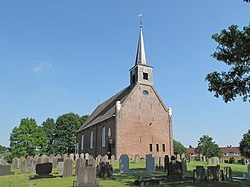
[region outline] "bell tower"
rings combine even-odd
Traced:
[[[152,74],[152,66],[147,65],[146,60],[146,54],[144,44],[142,28],[142,20],[140,23],[140,32],[138,44],[136,58],[135,64],[130,70],[130,85],[132,85],[136,83],[140,83],[144,84],[153,85]]]

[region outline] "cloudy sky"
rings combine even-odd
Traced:
[[[186,146],[191,145],[196,146],[199,138],[205,134],[213,137],[214,141],[221,146],[231,145],[237,146],[243,135],[249,128],[249,116],[250,110],[249,103],[243,103],[240,97],[234,102],[226,104],[220,99],[215,98],[207,89],[206,74],[216,70],[226,70],[227,67],[211,58],[211,54],[215,51],[217,44],[211,39],[212,35],[233,24],[237,24],[241,28],[249,23],[249,15],[250,5],[239,0],[230,1],[226,0],[214,0],[204,1],[196,0],[190,1],[182,0],[178,1],[170,0],[147,1],[137,0],[101,0],[81,1],[51,0],[36,1],[0,1],[0,87],[0,144],[8,147],[10,134],[14,127],[19,125],[21,119],[27,117],[34,118],[39,125],[49,117],[56,118],[64,113],[73,112],[81,115],[90,114],[100,102],[104,101],[125,87],[129,84],[129,69],[134,65],[139,31],[139,23],[138,14],[143,13],[143,30],[148,64],[154,66],[154,84],[156,89],[167,107],[173,108],[173,131],[175,139],[182,142]]]

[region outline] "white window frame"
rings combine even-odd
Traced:
[[[94,133],[92,129],[90,132],[90,141],[89,148],[92,149],[93,149],[93,145],[94,135]]]
[[[85,138],[84,134],[82,134],[81,139],[81,150],[83,150],[84,144],[84,138]]]
[[[101,143],[102,147],[106,147],[106,129],[104,125],[102,128],[102,139]]]

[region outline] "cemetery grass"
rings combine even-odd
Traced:
[[[30,174],[20,175],[20,169],[16,170],[12,170],[15,172],[15,175],[5,176],[0,176],[0,187],[69,187],[73,185],[73,181],[77,179],[74,175],[74,177],[63,178],[57,175],[58,171],[57,169],[53,169],[53,175],[58,177],[45,179],[29,180]],[[114,174],[113,178],[109,179],[104,179],[100,180],[100,186],[107,187],[130,186],[134,186],[134,180],[140,177],[165,176],[165,172],[144,173],[146,164],[145,161],[141,161],[140,164],[135,164],[134,161],[130,161],[130,174],[128,175],[122,174],[118,174],[119,168],[119,164],[116,160],[114,168]],[[163,187],[197,187],[201,186],[208,187],[212,187],[216,186],[221,187],[245,187],[250,186],[250,182],[246,181],[234,181],[232,182],[212,182],[196,183],[192,183],[169,185],[160,185]],[[247,167],[243,165],[233,164],[222,164],[221,167],[222,168],[225,166],[231,166],[233,171],[233,176],[241,176],[245,173],[247,173]],[[188,172],[184,174],[187,176],[192,176],[192,170],[198,165],[202,165],[207,169],[206,163],[202,162],[192,162],[188,164]],[[154,187],[154,185],[150,186]]]

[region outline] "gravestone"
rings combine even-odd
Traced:
[[[97,174],[99,177],[100,178],[110,178],[113,174],[113,169],[112,165],[107,162],[106,163],[102,162],[102,164],[101,162],[97,168]]]
[[[42,155],[41,159],[41,163],[48,163],[49,161],[49,157],[46,155]]]
[[[203,161],[203,157],[200,153],[200,161]]]
[[[127,154],[122,154],[120,157],[119,161],[119,165],[120,173],[123,174],[129,174],[129,158]]]
[[[72,159],[68,158],[64,160],[64,164],[63,177],[72,177],[73,175],[73,163]]]
[[[203,156],[203,162],[206,162],[206,158],[207,157]]]
[[[23,174],[26,174],[27,172],[27,163],[26,159],[22,159],[24,160],[21,160],[21,172],[19,173]]]
[[[64,154],[63,157],[64,160],[68,158],[68,154]]]
[[[74,158],[74,154],[71,153],[69,156],[69,157],[73,162]]]
[[[154,162],[155,162],[153,155],[152,157],[152,154],[148,154],[147,156],[146,154],[146,171],[149,172],[153,172],[155,167],[154,168],[155,164]]]
[[[63,162],[58,162],[57,166],[58,168],[58,173],[59,175],[63,175],[64,171],[64,162],[62,161]]]
[[[49,157],[49,162],[52,163],[53,163],[53,159],[54,157],[55,156],[51,155]]]
[[[218,165],[219,163],[219,158],[217,157],[212,157],[212,164],[214,165]]]
[[[212,165],[212,158],[208,158],[208,165]]]
[[[75,154],[75,161],[79,158],[79,154],[77,154],[79,153]]]
[[[48,162],[46,163],[36,164],[36,174],[39,176],[37,177],[42,176],[49,176],[49,175],[52,171],[52,163]]]
[[[83,152],[82,154],[81,152],[80,157],[84,159],[85,159]]]
[[[186,159],[185,153],[182,153],[181,157],[182,161],[184,159]]]
[[[53,157],[52,162],[52,164],[53,168],[57,168],[58,158],[57,157]]]
[[[140,162],[140,155],[136,154],[135,157],[135,164],[139,164]]]
[[[186,160],[184,158],[182,161],[182,170],[183,172],[187,172],[187,167]]]
[[[163,170],[165,165],[164,161],[164,157],[159,157],[159,160],[160,164],[159,162],[160,168],[159,169]]]
[[[115,156],[113,155],[111,155],[111,164],[113,168],[114,166],[115,160]]]
[[[196,182],[201,182],[205,181],[205,170],[203,166],[196,166],[196,169],[193,170],[193,181],[195,182],[198,181]]]
[[[154,157],[155,162],[154,160],[155,167],[155,170],[159,170],[159,157]]]
[[[17,169],[18,167],[18,159],[16,158],[15,157],[12,161],[12,169]]]
[[[87,152],[85,155],[85,160],[89,160],[89,154]]]
[[[88,166],[84,166],[86,167],[80,167],[78,172],[77,181],[73,181],[73,186],[76,187],[97,187],[99,186],[99,182],[96,179],[96,167]]]
[[[105,163],[108,162],[108,157],[109,159],[108,155],[105,155],[104,157],[104,161]]]
[[[30,166],[30,163],[33,158],[32,156],[28,156],[26,160],[27,160],[27,166]]]
[[[87,161],[87,165],[90,166],[96,167],[96,162],[92,155],[90,155],[88,160],[85,161]]]
[[[41,164],[42,163],[42,159],[43,158],[39,157],[37,159],[37,164]]]
[[[11,172],[11,166],[9,165],[0,165],[0,176],[11,175],[15,174],[13,173],[15,172]]]
[[[180,154],[177,154],[176,156],[176,160],[180,162],[181,162],[181,159]]]
[[[232,171],[231,167],[224,167],[223,175],[224,174],[223,176],[224,180],[225,181],[232,181]]]
[[[164,170],[168,172],[169,156],[167,155],[165,155],[164,160]]]
[[[86,165],[85,159],[81,157],[77,159],[76,162],[75,175],[78,176],[78,172],[80,167],[85,167]]]
[[[36,159],[33,158],[30,162],[30,168],[29,173],[31,174],[36,173],[36,166],[37,162]]]
[[[219,181],[221,180],[220,171],[220,166],[218,165],[216,166],[210,166],[206,167],[208,168],[207,172],[208,170],[208,181]]]

